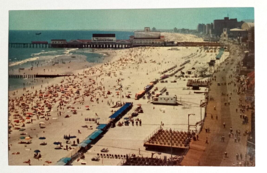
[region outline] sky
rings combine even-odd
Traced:
[[[211,23],[216,19],[223,19],[224,17],[237,18],[239,21],[247,19],[254,19],[254,8],[178,8],[176,9],[142,9],[110,10],[43,10],[9,11],[9,30],[131,30],[142,29],[145,27],[155,27],[158,29],[173,29],[174,27],[181,28],[196,29],[198,23]]]

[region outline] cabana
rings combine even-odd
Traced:
[[[103,131],[107,129],[108,125],[109,124],[98,124],[100,125],[96,128]]]
[[[84,148],[91,144],[92,141],[90,139],[86,139],[79,144],[77,145]]]

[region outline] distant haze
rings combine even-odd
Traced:
[[[254,20],[254,8],[182,8],[178,9],[138,9],[116,10],[43,10],[21,11],[9,11],[9,30],[140,30],[147,26],[152,28],[153,26],[157,29],[172,29],[175,27],[179,28],[196,29],[198,23],[211,23],[216,19],[223,19],[224,17],[235,18],[239,21],[246,19],[247,20]]]

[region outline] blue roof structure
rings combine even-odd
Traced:
[[[129,108],[132,104],[133,103],[128,102],[117,111],[108,118],[115,119],[123,113],[121,112],[123,112]]]
[[[102,130],[109,124],[101,124],[96,128]]]
[[[89,135],[90,139],[94,140],[95,139],[103,133],[103,131],[101,130],[98,130],[94,131],[90,136]]]
[[[216,55],[216,59],[220,59],[223,53],[224,53],[224,49],[220,49],[220,50],[217,56]]]

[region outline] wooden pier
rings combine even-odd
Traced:
[[[116,42],[92,42],[88,43],[74,42],[70,42],[63,44],[52,44],[47,42],[43,42],[37,43],[39,42],[33,43],[9,43],[9,47],[12,48],[104,48],[121,49],[135,47],[132,42],[120,41]],[[172,47],[178,46],[187,47],[199,47],[203,46],[216,47],[221,47],[225,46],[220,43],[212,42],[176,42],[178,43],[172,45]],[[158,45],[148,45],[146,46],[158,47]],[[169,45],[164,45],[167,46],[171,46]]]
[[[111,43],[106,42],[108,43],[103,42],[103,43],[92,42],[92,43],[85,44],[81,43],[74,43],[60,44],[42,43],[44,44],[28,43],[9,43],[9,47],[12,48],[106,48],[121,49],[128,48],[132,47],[132,44],[130,43],[117,42]]]
[[[11,74],[10,73],[9,78],[50,78],[63,77],[67,77],[72,75],[62,75],[56,74],[58,75],[46,74],[33,74],[35,75],[29,74],[22,74],[24,75],[18,74]]]

